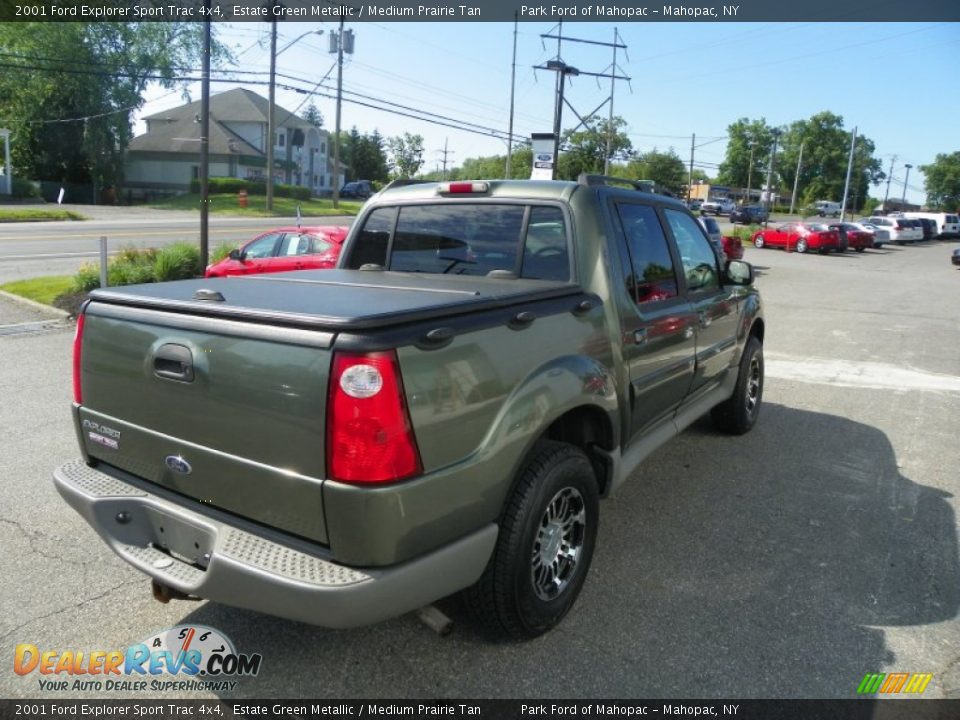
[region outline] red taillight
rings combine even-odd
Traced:
[[[396,353],[392,351],[360,354],[335,353],[330,379],[327,415],[327,469],[330,479],[353,483],[384,483],[408,478],[423,471],[405,402]]]
[[[82,404],[81,374],[81,359],[82,341],[85,318],[85,314],[81,313],[77,318],[74,341],[73,342],[73,390],[74,402],[78,404]]]

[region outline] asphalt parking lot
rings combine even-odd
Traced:
[[[762,414],[753,433],[738,439],[721,436],[704,420],[659,450],[620,492],[601,506],[601,529],[593,568],[577,605],[558,630],[527,644],[495,644],[484,639],[454,600],[441,603],[456,624],[453,633],[441,639],[411,615],[354,631],[329,631],[210,603],[156,603],[145,578],[115,557],[53,489],[51,470],[78,454],[70,414],[70,327],[0,336],[0,424],[4,430],[0,469],[5,485],[0,521],[0,650],[7,659],[0,671],[0,697],[126,697],[122,693],[41,691],[36,676],[16,676],[9,661],[20,642],[59,652],[122,649],[173,625],[192,623],[219,628],[242,652],[263,654],[262,670],[222,697],[403,698],[423,697],[664,698],[852,698],[865,672],[933,672],[924,698],[960,697],[960,563],[957,533],[960,397],[960,271],[949,263],[954,241],[825,256],[746,248],[745,259],[755,264],[767,314],[767,377]],[[169,697],[216,697],[205,692],[171,693]]]

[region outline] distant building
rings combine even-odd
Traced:
[[[125,164],[125,189],[141,196],[168,194],[188,190],[192,180],[200,177],[200,100],[146,117],[147,132],[130,141]],[[265,179],[267,171],[268,100],[253,92],[239,88],[210,96],[209,177]],[[274,181],[308,187],[316,194],[331,192],[334,182],[343,185],[343,165],[338,179],[334,177],[328,132],[316,127],[282,107],[275,106]]]

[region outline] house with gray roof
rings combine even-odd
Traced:
[[[165,194],[189,190],[190,181],[200,176],[200,100],[146,117],[147,132],[131,140],[126,157],[125,187],[141,194]],[[268,99],[248,90],[239,88],[210,96],[209,177],[232,177],[264,180],[267,172]],[[274,178],[277,182],[309,187],[316,195],[331,192],[335,180],[328,132],[315,127],[292,112],[275,105]],[[340,176],[336,181],[341,187],[344,182],[342,162]]]

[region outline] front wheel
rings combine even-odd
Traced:
[[[757,235],[753,241],[756,248],[763,248],[765,244],[765,240],[763,235]]]
[[[738,380],[732,395],[728,400],[714,407],[711,412],[713,422],[721,431],[739,435],[748,432],[754,425],[758,416],[762,399],[764,376],[763,345],[756,336],[751,335],[746,344],[740,364]]]
[[[591,464],[581,449],[565,443],[541,440],[534,448],[524,466],[505,508],[494,553],[479,581],[464,593],[467,604],[475,616],[495,635],[514,639],[535,637],[556,626],[573,605],[584,583],[592,558],[599,519],[598,485]]]
[[[808,244],[806,239],[801,238],[797,241],[796,246],[796,252],[801,253],[805,253],[808,248]]]

